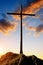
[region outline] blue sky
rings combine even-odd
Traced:
[[[43,1],[28,0],[22,0],[23,12],[25,13],[26,12],[27,13],[38,14],[34,17],[27,16],[23,18],[23,24],[24,22],[23,31],[23,50],[24,54],[29,55],[35,55],[43,59],[43,51],[42,53],[43,47],[43,14],[42,16],[43,12],[43,5],[42,6],[41,4],[43,4],[43,2]],[[2,53],[3,55],[3,51],[5,53],[11,51],[15,53],[19,53],[20,49],[19,51],[20,47],[20,19],[19,21],[18,17],[21,18],[19,16],[15,18],[15,16],[11,16],[6,14],[8,12],[14,12],[18,10],[19,8],[20,10],[20,5],[21,1],[19,0],[0,0],[0,49],[3,49]],[[39,4],[39,2],[40,3],[40,7]],[[37,6],[35,6],[36,3]],[[33,7],[34,4],[35,7]],[[8,22],[7,24],[5,23]],[[14,30],[13,28],[14,26]],[[0,53],[1,55],[1,51]],[[5,15],[2,15],[3,14]],[[6,33],[7,32],[9,33]]]

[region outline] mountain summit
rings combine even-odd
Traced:
[[[26,56],[23,54],[17,54],[10,52],[7,53],[0,58],[0,65],[43,65],[43,60],[40,59],[33,55],[31,56]]]

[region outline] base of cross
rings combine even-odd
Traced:
[[[18,64],[19,65],[21,64],[23,54],[21,52],[20,54],[20,58]]]

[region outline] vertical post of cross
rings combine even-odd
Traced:
[[[23,46],[22,42],[23,44],[22,35],[22,1],[21,3],[21,16],[20,14],[21,18],[21,22],[19,23],[21,23],[20,28],[20,37],[21,35],[20,40],[20,54],[23,54]]]

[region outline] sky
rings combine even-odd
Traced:
[[[22,13],[33,14],[35,14],[35,16],[22,16],[22,20],[23,24],[22,26],[23,30],[23,53],[26,55],[35,55],[40,58],[43,59],[43,1],[41,0],[22,0]],[[18,16],[14,15],[16,16],[12,15],[8,15],[7,12],[18,12],[19,14],[20,10],[21,0],[0,0],[0,55],[7,53],[5,52],[10,52],[19,53],[20,51],[20,16],[16,15]]]

